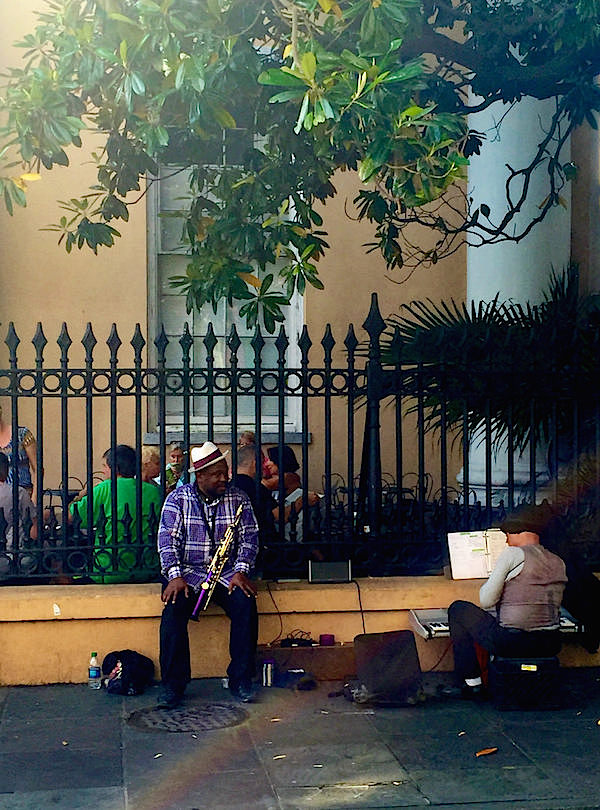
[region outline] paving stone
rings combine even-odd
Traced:
[[[174,734],[166,732],[159,734],[148,734],[128,727],[124,732],[124,744],[123,758],[127,784],[137,789],[138,785],[143,785],[147,778],[148,770],[158,770],[173,767],[173,763],[181,763],[177,767],[184,770],[189,767],[200,777],[217,772],[224,774],[233,771],[245,770],[250,771],[261,770],[262,766],[247,729],[227,729],[199,734]]]
[[[113,787],[111,788],[101,788],[69,789],[42,791],[34,791],[9,795],[0,793],[0,809],[5,810],[40,810],[48,808],[58,808],[58,810],[102,810],[125,810],[126,806],[123,787]]]
[[[499,748],[496,753],[480,758],[478,765],[479,769],[495,769],[530,765],[534,764],[524,751],[515,746],[509,738],[495,730],[478,731],[458,734],[398,735],[387,737],[387,744],[402,765],[410,772],[414,769],[424,769],[429,768],[442,774],[446,769],[461,768],[471,765],[476,758],[476,752],[493,747]]]
[[[185,767],[173,762],[167,763],[165,768],[160,767],[156,770],[147,769],[145,782],[128,788],[128,806],[137,810],[209,810],[279,810],[278,800],[262,769],[254,771],[228,771],[225,779],[222,772],[216,771],[207,774],[201,762],[186,757]]]
[[[579,725],[576,733],[571,733],[566,737],[555,729],[551,731],[547,729],[541,734],[539,727],[534,726],[513,728],[507,728],[506,733],[510,734],[516,746],[525,752],[532,761],[551,778],[561,795],[600,797],[600,758],[597,753],[600,741],[600,729],[596,723],[592,725],[591,721],[583,721]]]
[[[406,733],[432,735],[497,728],[501,730],[503,721],[501,715],[495,710],[486,705],[482,706],[474,706],[469,702],[458,699],[447,699],[425,704],[417,707],[404,709],[390,708],[376,708],[371,718],[371,723],[382,733],[387,734]]]
[[[24,753],[7,754],[3,756],[2,764],[15,774],[14,791],[38,791],[49,790],[119,786],[123,785],[121,753],[119,749],[110,752],[103,748],[84,750],[71,750],[65,748],[59,751],[48,752],[36,750],[28,754]]]
[[[118,718],[122,711],[122,702],[119,697],[110,695],[104,690],[93,690],[85,685],[52,685],[48,686],[16,687],[10,689],[3,715],[3,723],[39,717],[46,719],[72,717],[80,719],[112,715]]]
[[[370,809],[391,810],[398,808],[430,806],[428,800],[421,795],[412,782],[387,784],[330,786],[307,788],[277,788],[277,794],[282,810],[303,810],[307,808],[325,808],[329,810],[366,810]]]
[[[279,746],[293,745],[306,734],[307,724],[310,729],[310,740],[311,744],[341,743],[345,741],[352,743],[358,741],[365,742],[369,741],[380,742],[382,737],[366,716],[354,715],[324,714],[318,710],[289,716],[265,717],[261,722],[255,721],[251,726],[253,737],[257,744],[269,741]]]
[[[544,772],[532,765],[526,766],[509,766],[501,768],[489,767],[489,761],[493,757],[483,757],[474,761],[472,766],[467,768],[443,769],[437,771],[430,769],[410,769],[409,774],[423,795],[427,797],[432,805],[449,805],[466,804],[479,801],[483,798],[490,803],[495,800],[516,802],[524,799],[557,798],[556,785]]]
[[[400,781],[407,780],[407,774],[383,743],[356,743],[350,744],[310,744],[291,746],[258,745],[258,750],[264,767],[275,786],[299,786],[304,787],[330,785],[359,784]]]
[[[24,718],[18,723],[6,720],[0,729],[0,753],[62,750],[66,745],[72,750],[96,748],[100,745],[108,744],[111,748],[115,742],[119,746],[121,737],[121,723],[118,715],[108,716],[101,715],[80,717],[72,714],[51,718],[44,718],[41,712],[37,712]]]

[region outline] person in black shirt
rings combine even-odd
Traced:
[[[234,485],[245,492],[249,496],[258,525],[260,550],[257,565],[257,569],[261,568],[261,558],[264,554],[264,549],[277,538],[277,531],[273,511],[277,506],[277,501],[265,486],[259,482],[257,490],[256,473],[256,445],[249,444],[238,447],[238,456],[237,471],[233,478]]]

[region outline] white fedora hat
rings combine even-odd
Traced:
[[[199,447],[192,448],[191,453],[191,459],[192,465],[189,469],[189,472],[197,472],[215,463],[225,459],[229,451],[223,452],[212,442],[208,441]]]

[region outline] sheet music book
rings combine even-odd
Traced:
[[[501,553],[506,547],[506,534],[495,527],[480,531],[453,532],[448,534],[448,543],[450,562],[453,579],[487,578]]]

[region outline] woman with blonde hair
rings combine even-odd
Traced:
[[[148,483],[156,485],[156,479],[160,472],[160,455],[157,447],[149,445],[142,446],[141,455],[141,465],[142,473],[141,475],[142,481]]]

